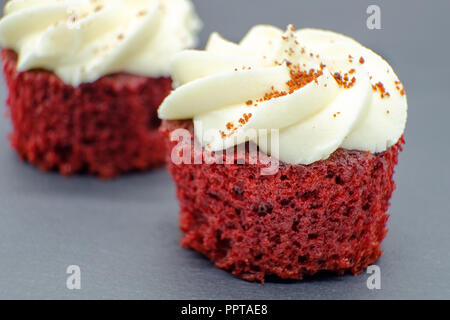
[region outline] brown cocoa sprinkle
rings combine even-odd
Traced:
[[[396,88],[400,93],[403,97],[405,95],[405,91],[403,86],[402,85],[400,81],[395,81]]]
[[[119,34],[117,38],[119,39],[117,40],[123,40],[124,39],[124,35],[122,34],[123,33]]]
[[[385,90],[384,85],[380,82],[379,82],[374,85],[372,85],[373,90],[375,91],[379,91],[382,99],[386,97],[390,97],[390,93]]]
[[[321,70],[316,70],[312,69],[308,71],[301,70],[299,65],[294,65],[291,63],[287,63],[290,73],[290,80],[286,84],[288,88],[288,91],[283,91],[275,90],[275,86],[271,86],[271,91],[265,94],[263,98],[257,99],[255,101],[251,100],[246,101],[246,105],[249,106],[254,105],[255,107],[260,103],[276,98],[288,95],[314,81],[317,83],[317,78],[324,74]],[[230,122],[226,124],[226,129],[229,131],[228,134],[223,131],[219,131],[223,139],[224,138],[229,137],[235,133],[238,129],[248,123],[252,116],[252,113],[244,113],[238,121],[238,126],[234,125]]]
[[[351,69],[349,72],[349,74],[351,74],[355,73],[356,70],[355,69]]]
[[[230,122],[226,124],[226,127],[229,132],[227,135],[225,132],[219,130],[220,135],[221,133],[222,138],[230,137],[232,135],[240,128],[246,124],[252,116],[252,114],[250,113],[244,113],[242,117],[238,121],[240,126],[236,127]]]
[[[364,64],[365,61],[363,57],[360,57],[359,62],[360,64]]]
[[[379,82],[376,84],[375,85],[380,92],[382,93],[386,92],[385,91],[384,85],[380,82]]]
[[[146,15],[147,13],[147,11],[146,10],[143,10],[139,11],[137,15],[139,16],[137,17],[142,17]]]
[[[243,116],[243,117],[245,121],[246,124],[252,116],[252,114],[250,113],[246,114],[248,113],[244,113]]]
[[[98,12],[103,9],[103,6],[101,5],[97,5],[94,10],[96,12]]]
[[[344,78],[339,72],[335,72],[333,76],[336,81],[338,84],[346,89],[348,89],[352,87],[355,83],[356,82],[356,78],[354,77],[350,80],[347,73],[346,75],[345,73]]]
[[[338,82],[338,80],[342,80],[342,77],[340,73],[336,72],[336,74],[335,72],[333,76]]]
[[[317,81],[317,78],[323,74],[321,70],[317,71],[313,69],[312,69],[308,72],[301,71],[298,65],[290,67],[290,74],[291,80],[290,80],[286,83],[289,89],[289,94],[291,94],[295,91],[302,88],[303,87],[309,83],[313,81]]]
[[[285,96],[289,93],[286,93],[288,92],[275,90],[269,93],[266,93],[264,97],[264,101],[266,101],[271,100],[271,99],[280,97]]]
[[[321,71],[310,70],[309,72],[300,71],[300,67],[291,63],[287,63],[288,68],[289,66],[291,79],[285,84],[289,87],[289,92],[275,90],[274,86],[271,86],[271,92],[266,93],[263,98],[256,100],[258,102],[262,102],[270,100],[274,98],[285,96],[294,92],[294,91],[299,89],[312,81],[316,80],[317,76],[323,75]]]
[[[317,81],[317,78],[323,74],[322,71],[318,71],[311,69],[309,72],[301,71],[299,65],[292,65],[290,68],[290,75],[291,79],[286,84],[289,90],[288,92],[275,90],[272,85],[271,92],[265,94],[263,101],[267,101],[276,98],[288,95],[301,88],[313,81]]]

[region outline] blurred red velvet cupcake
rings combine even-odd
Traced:
[[[180,208],[180,227],[183,232],[182,245],[205,254],[217,267],[225,269],[246,280],[263,282],[273,276],[285,279],[301,279],[321,271],[360,273],[382,255],[381,244],[387,232],[389,201],[395,188],[394,169],[404,142],[402,138],[407,120],[407,101],[403,87],[389,64],[376,54],[350,38],[328,31],[309,29],[295,31],[291,25],[285,32],[270,26],[255,26],[239,44],[231,43],[216,34],[212,35],[205,51],[187,50],[176,55],[173,64],[173,78],[179,86],[165,100],[159,109],[159,116],[164,120],[161,129],[168,142],[169,170],[176,184]]]
[[[20,1],[12,0],[5,5],[4,16],[0,21],[0,43],[3,47],[2,56],[6,81],[9,90],[8,103],[14,130],[10,136],[12,145],[21,158],[45,171],[56,170],[63,174],[88,173],[102,177],[109,178],[131,171],[140,171],[164,165],[165,146],[158,131],[160,121],[157,116],[157,108],[171,90],[170,61],[173,54],[195,45],[200,23],[189,0],[83,1]]]

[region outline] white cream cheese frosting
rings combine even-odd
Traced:
[[[4,16],[0,21],[0,46],[17,51],[18,57],[18,71],[24,71],[41,68],[55,72],[65,83],[76,86],[82,83],[92,82],[105,75],[120,72],[126,72],[151,77],[170,76],[170,62],[173,54],[196,45],[198,32],[201,25],[190,0],[10,0],[4,8]]]
[[[250,140],[258,144],[261,150],[269,154],[275,153],[271,144],[259,136],[260,129],[277,130],[279,141],[278,159],[286,163],[295,164],[307,164],[326,159],[339,148],[382,153],[399,141],[405,129],[407,118],[407,100],[403,86],[389,64],[381,57],[352,39],[334,32],[314,29],[303,29],[296,31],[290,25],[286,32],[271,26],[261,25],[253,28],[239,44],[229,42],[216,33],[212,34],[204,51],[187,50],[175,55],[172,64],[172,74],[177,88],[168,96],[159,109],[159,118],[172,120],[193,119],[195,135],[204,147],[212,151],[219,151]],[[293,89],[290,82],[297,72],[317,74],[310,82]]]

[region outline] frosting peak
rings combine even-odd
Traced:
[[[195,135],[203,145],[213,151],[223,150],[249,140],[254,141],[267,154],[275,153],[270,144],[253,131],[263,129],[279,131],[279,149],[276,153],[281,161],[294,164],[307,164],[327,158],[339,148],[375,152],[381,152],[397,143],[404,131],[407,118],[407,102],[403,87],[389,64],[378,55],[350,38],[333,32],[314,29],[303,29],[296,31],[290,25],[285,32],[277,28],[263,25],[254,27],[239,44],[229,42],[216,33],[212,34],[204,51],[188,50],[175,55],[172,65],[173,77],[178,88],[169,95],[158,110],[161,119],[193,119]]]
[[[4,47],[15,50],[18,54],[18,71],[24,71],[36,68],[41,68],[53,71],[66,83],[76,86],[84,82],[92,82],[105,75],[118,72],[127,72],[151,77],[170,76],[170,62],[172,55],[184,49],[195,46],[197,33],[201,25],[189,0],[11,0],[5,5],[4,16],[0,22],[0,44]]]

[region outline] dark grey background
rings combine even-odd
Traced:
[[[196,0],[195,5],[206,26],[201,34],[203,45],[210,32],[216,30],[232,40],[238,41],[253,24],[268,23],[283,27],[292,22],[297,27],[317,27],[335,30],[350,35],[386,57],[391,63],[406,87],[409,100],[409,120],[406,135],[407,146],[401,156],[396,176],[398,189],[393,196],[389,226],[390,231],[383,245],[385,253],[378,263],[382,272],[382,290],[369,291],[366,286],[367,274],[356,276],[331,276],[315,278],[302,282],[255,284],[236,279],[228,273],[217,269],[199,255],[178,247],[177,205],[171,180],[165,170],[129,176],[106,182],[87,177],[63,178],[56,174],[44,174],[19,161],[10,148],[6,138],[10,128],[9,120],[1,118],[0,124],[0,298],[86,299],[90,298],[151,299],[230,299],[327,299],[450,298],[450,211],[449,126],[450,112],[449,65],[450,1],[413,1],[261,0]],[[366,28],[366,9],[369,4],[379,4],[382,10],[382,30],[371,31]],[[82,274],[82,290],[70,291],[65,287],[67,265],[80,265]],[[2,81],[1,100],[5,101],[6,91]],[[6,110],[2,102],[2,113]]]

